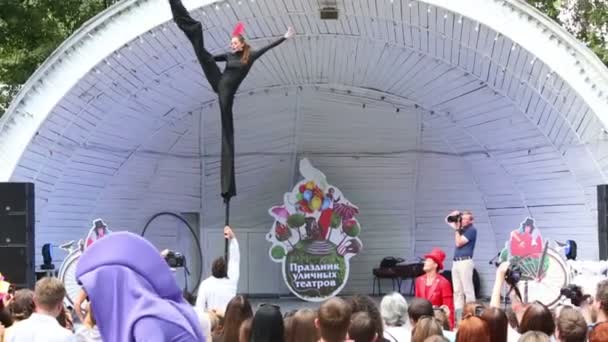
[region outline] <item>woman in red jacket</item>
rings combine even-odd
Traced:
[[[434,248],[432,251],[424,256],[425,260],[423,269],[425,274],[417,278],[415,282],[415,296],[429,300],[433,306],[437,307],[445,305],[449,308],[449,318],[451,330],[454,328],[454,310],[453,293],[451,285],[449,281],[438,273],[444,268],[445,254],[440,248]]]

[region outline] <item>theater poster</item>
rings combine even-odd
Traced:
[[[270,259],[281,264],[284,281],[292,293],[303,300],[319,302],[338,294],[346,284],[349,276],[349,260],[362,250],[362,243],[359,237],[361,227],[356,217],[359,213],[358,208],[347,200],[338,188],[327,183],[325,175],[311,165],[308,159],[302,159],[298,168],[303,179],[295,185],[291,192],[285,194],[281,205],[274,206],[268,210],[274,221],[266,239],[273,244],[269,250]]]

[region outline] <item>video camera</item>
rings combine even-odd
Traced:
[[[180,268],[185,266],[185,257],[181,253],[169,250],[164,258],[168,265],[172,268]]]
[[[462,213],[457,214],[453,215],[447,217],[447,222],[450,223],[458,223],[462,221]]]
[[[520,268],[519,265],[514,264],[510,264],[505,274],[505,280],[510,286],[515,287],[517,284],[521,279],[521,275],[522,273]]]
[[[574,306],[580,307],[582,303],[590,298],[590,295],[584,295],[580,286],[574,284],[570,284],[565,287],[561,288],[560,293],[563,296],[569,299]]]

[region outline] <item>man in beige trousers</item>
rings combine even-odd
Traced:
[[[452,227],[454,231],[455,241],[455,248],[452,269],[452,280],[454,291],[454,303],[457,322],[461,319],[462,313],[465,303],[476,301],[473,280],[474,264],[473,257],[477,234],[476,228],[473,225],[474,218],[472,213],[468,211],[461,212],[459,211],[452,211],[446,218],[446,223]]]

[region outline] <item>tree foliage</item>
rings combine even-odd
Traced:
[[[104,9],[111,3],[107,0],[0,0],[0,116],[5,111],[11,100],[19,89],[27,80],[41,63],[70,35],[90,18]]]
[[[41,63],[69,36],[89,19],[118,0],[0,0],[0,116],[4,113],[13,97]],[[608,66],[608,0],[527,0],[527,2],[559,23],[596,53],[604,63]]]

